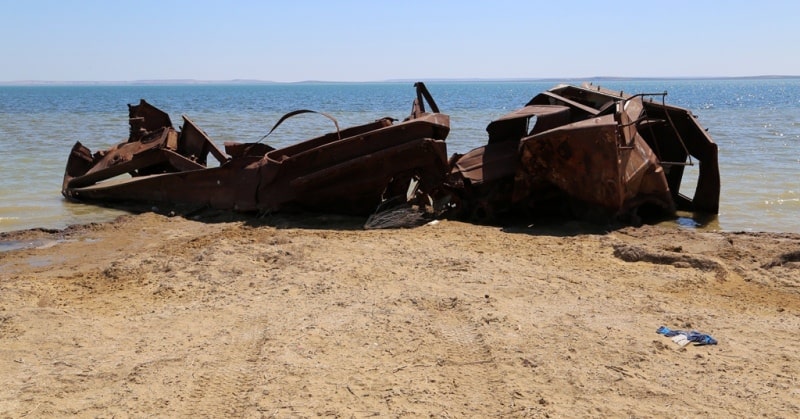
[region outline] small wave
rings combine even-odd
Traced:
[[[793,203],[800,202],[800,198],[787,198],[789,199],[785,199],[765,200],[764,203],[766,205],[782,205],[788,203]]]

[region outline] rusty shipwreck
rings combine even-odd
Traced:
[[[716,145],[689,110],[665,104],[666,93],[627,94],[590,85],[560,85],[536,95],[523,107],[487,124],[488,143],[462,155],[456,154],[448,159],[445,140],[450,130],[450,118],[440,111],[424,84],[417,83],[411,114],[400,123],[388,117],[362,125],[340,129],[322,136],[277,149],[259,141],[250,143],[224,143],[224,152],[185,115],[181,129],[174,129],[168,115],[144,101],[129,107],[130,138],[112,148],[93,153],[78,141],[70,151],[61,192],[69,200],[107,204],[148,204],[254,212],[269,212],[296,209],[368,216],[388,202],[400,202],[438,216],[482,222],[502,221],[506,215],[555,215],[601,220],[636,221],[642,212],[671,217],[679,210],[716,215],[719,208],[720,184]],[[680,193],[686,167],[699,166],[693,196]],[[291,116],[311,111],[301,110],[285,114],[269,133]],[[220,163],[215,168],[207,165],[209,155]]]
[[[181,130],[174,129],[168,115],[143,100],[137,105],[129,105],[130,136],[127,140],[109,149],[94,154],[78,141],[71,150],[63,179],[62,193],[67,199],[85,202],[116,204],[152,204],[168,206],[201,207],[247,212],[298,209],[357,215],[370,214],[389,195],[405,195],[413,188],[410,197],[421,196],[441,186],[447,167],[446,140],[449,130],[449,117],[440,112],[424,84],[417,83],[411,115],[400,123],[388,117],[365,124],[340,130],[336,123],[336,131],[283,148],[275,149],[263,143],[226,143],[224,152],[185,115]],[[310,111],[300,110],[289,113],[279,120],[273,130],[288,117]],[[206,167],[209,154],[219,162],[218,167]]]

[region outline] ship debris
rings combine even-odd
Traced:
[[[62,194],[69,200],[106,204],[149,204],[253,212],[295,210],[371,216],[367,228],[378,228],[421,225],[433,217],[462,219],[478,222],[497,222],[512,214],[530,217],[557,215],[600,221],[637,222],[642,214],[670,217],[681,211],[716,215],[719,209],[720,181],[717,146],[689,110],[664,103],[667,92],[628,94],[591,85],[558,85],[533,97],[526,105],[487,124],[488,143],[465,153],[447,157],[445,140],[450,130],[450,117],[441,112],[423,83],[415,83],[416,93],[410,116],[400,122],[388,117],[342,130],[330,114],[337,131],[278,149],[261,142],[287,119],[312,110],[297,110],[284,115],[260,141],[247,143],[225,142],[223,151],[186,115],[180,130],[174,128],[167,114],[143,100],[137,105],[129,105],[130,138],[112,148],[93,153],[78,141],[71,150],[63,179]],[[690,197],[680,192],[686,168],[698,164],[694,194]],[[209,155],[217,161],[218,167],[207,166]],[[425,211],[424,218],[413,211]]]

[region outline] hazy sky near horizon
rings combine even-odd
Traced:
[[[731,1],[674,0],[669,2],[615,1],[419,1],[415,0],[395,1],[274,1],[138,0],[133,2],[90,0],[0,0],[0,81],[123,81],[179,79],[210,80],[254,79],[285,82],[311,80],[344,81],[377,81],[391,79],[479,78],[576,78],[598,76],[643,77],[675,77],[800,75],[800,2],[793,0]]]

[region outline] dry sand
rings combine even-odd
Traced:
[[[193,220],[142,213],[109,223],[52,231],[34,230],[1,235],[4,247],[28,246],[0,253],[0,417],[636,417],[800,417],[800,236],[787,234],[710,233],[649,226],[593,234],[583,226],[497,228],[449,221],[405,230],[361,230],[361,220],[326,216]],[[681,347],[654,331],[660,326],[711,333],[719,345]]]

